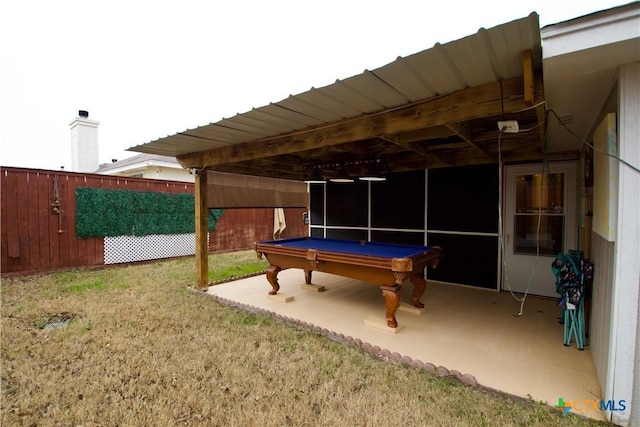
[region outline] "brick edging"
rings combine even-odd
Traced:
[[[331,340],[345,344],[362,348],[364,351],[370,353],[387,361],[401,364],[423,370],[436,375],[442,378],[456,379],[462,383],[474,387],[479,386],[477,380],[473,375],[460,373],[458,370],[450,370],[443,366],[437,366],[431,363],[418,360],[369,343],[356,338],[332,331],[313,324],[290,317],[281,315],[269,310],[241,303],[189,287],[188,291],[195,294],[211,298],[220,303],[229,306],[254,314],[262,315],[297,327],[301,327],[314,333],[321,334]],[[263,272],[210,283],[210,285],[214,285],[237,280],[241,278],[250,277],[264,273]]]

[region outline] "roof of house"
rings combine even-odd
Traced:
[[[112,173],[118,173],[153,166],[160,166],[174,168],[182,168],[175,157],[155,154],[143,153],[125,159],[114,161],[111,163],[101,164],[96,172],[105,174]]]
[[[541,31],[543,47],[543,68],[546,104],[548,109],[558,115],[567,128],[558,124],[553,116],[548,129],[548,138],[553,144],[554,149],[559,150],[575,149],[583,141],[589,141],[594,125],[604,110],[610,112],[616,110],[617,105],[607,105],[616,81],[619,66],[640,61],[640,2],[636,1],[631,3],[544,27]],[[569,128],[575,135],[568,133]]]

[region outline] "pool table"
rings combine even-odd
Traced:
[[[260,260],[264,255],[270,264],[265,276],[273,288],[268,294],[275,295],[280,289],[277,276],[281,270],[289,268],[299,268],[304,270],[306,283],[311,284],[312,271],[320,271],[359,280],[380,286],[386,305],[386,320],[389,327],[396,328],[398,324],[395,317],[399,302],[399,293],[402,283],[408,278],[414,285],[411,301],[414,306],[420,308],[425,306],[419,301],[427,288],[423,270],[428,266],[436,268],[442,256],[442,249],[438,247],[419,246],[344,240],[304,237],[287,239],[269,240],[255,243],[255,249]]]

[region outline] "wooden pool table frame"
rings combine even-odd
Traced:
[[[408,257],[398,258],[357,254],[329,250],[289,246],[272,241],[266,242],[257,242],[254,246],[259,259],[265,256],[270,264],[265,276],[272,287],[269,295],[275,295],[280,289],[277,277],[281,270],[289,268],[299,268],[305,271],[305,284],[311,284],[312,271],[319,271],[334,274],[359,280],[380,286],[386,305],[386,320],[389,327],[396,328],[398,324],[395,315],[400,302],[399,292],[404,281],[408,279],[412,282],[414,287],[411,299],[412,304],[419,309],[425,306],[419,301],[426,289],[426,281],[424,277],[424,271],[426,267],[436,268],[442,257],[442,249],[438,247],[424,247],[424,251]]]

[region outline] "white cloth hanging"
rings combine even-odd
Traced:
[[[273,239],[280,238],[281,234],[286,228],[286,223],[284,209],[282,208],[274,208],[274,220]]]

